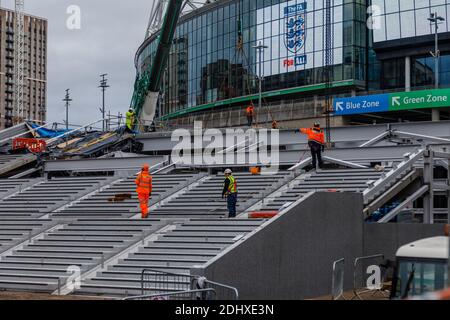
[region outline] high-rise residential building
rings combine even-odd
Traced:
[[[34,16],[24,15],[24,85],[23,89],[24,93],[24,118],[44,122],[46,118],[47,67],[47,50],[48,24],[46,19]],[[15,32],[16,34],[15,11],[2,8],[0,10],[0,129],[6,128],[13,125],[13,121],[15,102],[15,83],[16,77],[15,72]]]

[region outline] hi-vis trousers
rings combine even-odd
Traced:
[[[144,219],[148,217],[148,203],[150,196],[148,193],[138,193],[138,199],[140,204],[141,212],[141,217]]]

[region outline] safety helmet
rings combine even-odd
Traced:
[[[145,171],[149,171],[149,165],[148,164],[144,164],[142,167],[142,170]]]
[[[128,111],[130,112],[133,112],[133,109],[131,108],[130,107]]]
[[[224,174],[232,174],[232,170],[230,169],[226,169],[224,172]]]
[[[320,123],[321,122],[318,121],[314,122],[314,127],[318,127],[316,128],[320,127]]]

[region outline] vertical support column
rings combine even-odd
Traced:
[[[450,227],[450,159],[447,159],[447,209],[448,219],[449,229]],[[450,275],[450,235],[449,236],[449,256],[447,265],[448,271],[447,269],[448,274],[449,276]],[[447,285],[448,288],[450,288],[450,276],[449,277],[448,275]]]
[[[426,194],[423,199],[423,208],[424,210],[423,223],[428,224],[432,224],[434,221],[434,215],[433,211],[434,207],[434,201],[433,203],[434,195],[433,177],[434,163],[433,152],[428,145],[426,152],[425,150],[424,155],[424,184],[429,186],[429,190]]]
[[[319,105],[318,96],[316,95],[314,95],[314,117],[317,117],[318,115],[318,103]],[[291,118],[292,120],[292,117]]]
[[[406,58],[405,56],[405,91],[407,92],[411,91],[411,57],[407,56]]]
[[[440,110],[436,108],[433,108],[432,111],[432,121],[440,121]]]
[[[447,210],[448,220],[448,224],[450,224],[450,159],[447,159]],[[450,264],[449,262],[449,266],[450,268]],[[450,282],[450,278],[449,276],[449,280]]]

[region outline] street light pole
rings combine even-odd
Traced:
[[[439,26],[445,19],[437,14],[437,12],[433,13],[431,13],[429,18],[428,19],[434,27],[435,37],[435,51],[431,53],[435,60],[435,88],[439,90],[439,69],[440,57],[438,32]],[[432,109],[432,120],[435,121],[439,121],[440,116],[439,115],[439,110],[435,109]]]
[[[65,106],[66,108],[66,130],[70,129],[69,128],[69,111],[68,113],[70,102],[74,100],[70,98],[70,89],[66,89],[66,94],[64,99],[62,100],[66,102]]]
[[[102,116],[102,120],[103,118],[102,125],[102,129],[104,133],[106,129],[105,120],[105,94],[106,88],[110,87],[107,83],[108,80],[106,78],[107,74],[103,74],[99,76],[101,77],[99,89],[100,87],[102,90],[102,110],[101,108]]]
[[[252,47],[254,48],[258,51],[259,59],[259,97],[258,110],[260,111],[262,108],[262,56],[264,49],[270,48],[267,46],[263,45],[261,41],[260,41],[258,45]]]

